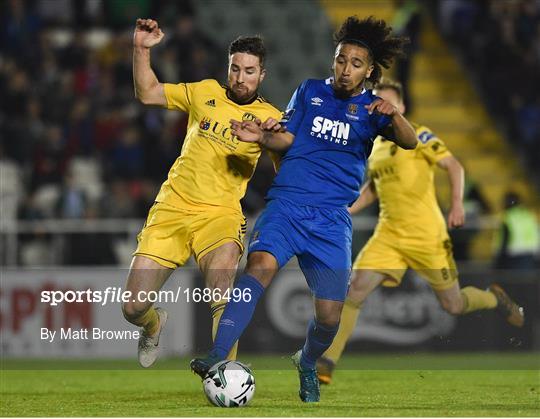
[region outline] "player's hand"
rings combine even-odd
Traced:
[[[134,34],[133,43],[134,47],[150,48],[154,46],[160,42],[163,38],[164,34],[159,27],[157,21],[150,19],[137,19]]]
[[[275,132],[285,132],[285,129],[280,123],[277,119],[272,118],[268,118],[265,122],[260,125],[263,130]]]
[[[245,142],[260,143],[263,137],[264,132],[261,126],[255,121],[238,121],[231,118],[230,125],[232,134],[236,136],[239,140]]]
[[[453,205],[450,210],[448,217],[447,223],[449,228],[458,228],[463,226],[465,222],[465,213],[464,208],[462,204]]]
[[[400,112],[398,110],[394,105],[380,98],[376,98],[371,104],[363,106],[369,111],[367,113],[371,115],[374,112],[376,112],[383,115],[392,116]]]

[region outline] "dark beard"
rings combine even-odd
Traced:
[[[341,100],[349,99],[352,95],[354,91],[351,91],[343,89],[338,89],[335,87],[334,86],[334,90],[335,96],[339,99],[343,99]]]
[[[240,105],[242,105],[247,104],[252,102],[256,99],[258,95],[256,91],[252,96],[245,98],[241,98],[237,96],[235,92],[231,89],[227,87],[227,96],[234,102]]]

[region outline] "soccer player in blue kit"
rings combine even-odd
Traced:
[[[203,378],[211,366],[225,358],[250,321],[258,300],[277,272],[295,255],[314,297],[315,318],[309,323],[305,345],[292,357],[300,377],[300,399],[305,402],[318,402],[321,395],[315,367],[316,361],[331,344],[337,331],[350,276],[352,227],[347,209],[358,197],[367,161],[375,136],[384,132],[400,147],[413,150],[417,142],[415,131],[395,106],[377,97],[366,86],[375,84],[380,79],[383,67],[388,68],[393,58],[401,54],[405,39],[392,36],[391,31],[384,21],[371,18],[362,20],[350,16],[335,35],[336,47],[333,64],[333,77],[323,80],[306,80],[295,91],[281,122],[270,119],[261,124],[251,121],[231,121],[232,132],[241,141],[258,143],[264,148],[282,154],[280,167],[267,196],[267,207],[256,222],[250,239],[247,266],[235,286],[237,295],[249,290],[250,298],[229,301],[222,316],[213,348],[207,358],[192,359],[191,369]]]

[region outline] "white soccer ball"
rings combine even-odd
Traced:
[[[255,379],[250,369],[242,363],[235,361],[221,361],[213,366],[209,371],[203,381],[203,389],[209,401],[213,404],[220,407],[239,407],[246,406],[253,397],[255,390]]]

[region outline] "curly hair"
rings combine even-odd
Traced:
[[[395,58],[402,57],[405,55],[403,49],[404,45],[409,42],[409,38],[392,36],[392,28],[388,26],[384,20],[375,19],[372,15],[360,21],[357,16],[350,16],[345,21],[340,28],[334,35],[334,40],[336,47],[340,44],[345,43],[358,45],[367,49],[374,68],[368,80],[374,85],[379,81],[382,75],[382,67],[387,69]]]
[[[243,36],[238,37],[230,44],[229,49],[229,55],[231,55],[238,52],[243,53],[247,53],[258,57],[259,59],[261,68],[263,68],[266,56],[266,48],[263,41],[262,37],[257,35],[249,37]]]

